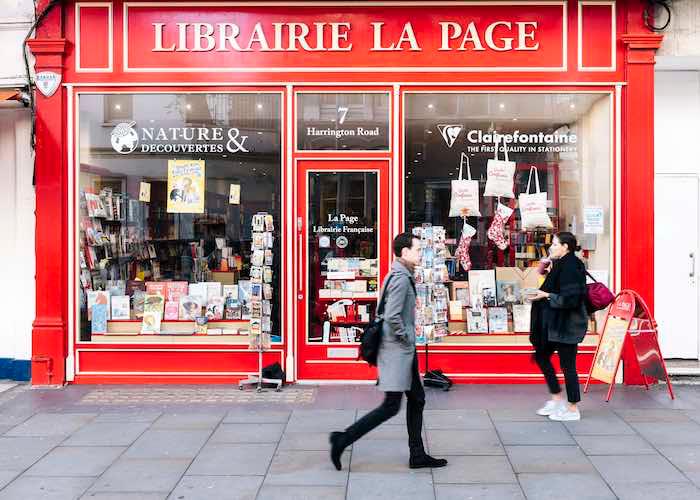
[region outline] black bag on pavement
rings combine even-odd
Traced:
[[[262,368],[262,378],[275,379],[282,380],[283,385],[287,376],[278,362],[272,364]],[[277,387],[273,383],[271,386]],[[266,386],[271,384],[265,384]]]
[[[376,317],[365,328],[360,339],[359,358],[363,359],[371,366],[377,366],[379,349],[381,344],[383,320],[382,316],[384,309],[385,297],[386,291],[393,275],[390,274],[385,284],[383,293],[381,297],[378,305]]]

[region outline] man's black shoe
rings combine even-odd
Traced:
[[[448,462],[444,459],[439,459],[432,457],[428,454],[424,454],[424,455],[416,457],[411,457],[409,462],[409,466],[411,469],[428,468],[438,468],[446,466]]]
[[[341,456],[345,448],[344,443],[344,432],[331,432],[329,439],[331,446],[330,454],[332,463],[339,472],[342,469]]]

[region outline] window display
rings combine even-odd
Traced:
[[[277,258],[281,235],[274,221],[280,219],[281,185],[281,161],[280,94],[270,93],[185,94],[86,94],[79,97],[80,160],[77,199],[79,269],[80,341],[119,341],[120,336],[139,336],[139,341],[157,341],[158,336],[216,336],[222,342],[246,343],[252,319],[275,341],[281,341],[279,313],[280,277]]]
[[[608,93],[480,93],[458,92],[445,93],[405,92],[405,228],[421,235],[429,226],[444,239],[444,252],[440,250],[447,276],[422,271],[416,281],[446,288],[445,309],[449,316],[446,335],[434,338],[447,343],[471,343],[481,335],[490,335],[494,342],[529,333],[530,295],[543,281],[541,261],[547,257],[554,233],[567,230],[577,235],[583,249],[580,256],[591,270],[608,277],[611,265],[611,236],[610,217],[612,153],[611,136],[611,99]],[[433,258],[435,239],[423,252]],[[421,306],[416,313],[422,319]]]

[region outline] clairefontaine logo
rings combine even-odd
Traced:
[[[447,146],[450,148],[452,147],[463,128],[463,125],[453,124],[446,124],[442,125],[436,125],[441,134]]]
[[[116,125],[111,133],[111,145],[116,152],[120,154],[128,154],[133,152],[138,147],[139,141],[138,133],[134,128],[136,122],[133,121],[129,122],[123,122]]]

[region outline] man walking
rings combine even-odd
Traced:
[[[342,432],[334,432],[330,434],[331,452],[331,460],[337,470],[341,470],[341,456],[344,449],[381,424],[399,413],[403,392],[407,396],[407,410],[406,415],[410,455],[409,464],[410,468],[442,467],[447,464],[447,460],[434,458],[426,454],[421,436],[425,395],[418,369],[416,350],[415,317],[416,295],[414,277],[414,267],[420,264],[421,258],[420,240],[410,233],[403,233],[394,238],[393,249],[396,259],[393,264],[389,277],[384,283],[385,307],[383,313],[382,340],[378,355],[379,389],[385,392],[385,398],[381,405],[366,415]]]

